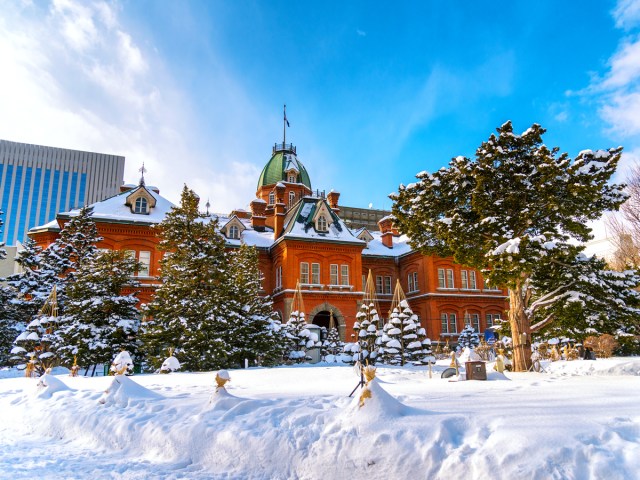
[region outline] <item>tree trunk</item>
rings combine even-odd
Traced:
[[[531,336],[530,321],[526,314],[523,299],[522,287],[519,286],[510,290],[510,304],[509,317],[513,347],[513,371],[518,372],[525,372],[531,367]]]

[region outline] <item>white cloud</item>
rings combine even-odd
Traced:
[[[640,22],[640,1],[636,0],[620,0],[613,11],[613,16],[616,21],[616,27],[628,29],[638,25]]]
[[[211,85],[212,91],[221,92],[220,108],[227,108],[225,117],[216,112],[205,112],[222,123],[211,125],[211,138],[204,141],[197,137],[200,125],[187,91],[183,91],[151,41],[127,30],[120,20],[122,5],[112,2],[87,3],[74,0],[53,0],[49,7],[29,4],[6,4],[0,20],[0,64],[4,68],[0,80],[0,104],[4,113],[0,117],[0,138],[16,141],[122,155],[126,155],[125,182],[132,182],[139,178],[138,170],[143,162],[149,171],[145,176],[148,182],[159,187],[163,194],[176,201],[185,182],[204,198],[211,197],[212,210],[222,212],[246,205],[253,197],[260,166],[244,160],[253,154],[246,139],[232,133],[244,130],[260,140],[261,128],[253,128],[253,119],[262,118],[235,79],[220,69],[218,78]],[[210,144],[229,145],[228,153],[216,153],[213,159]],[[267,162],[268,158],[258,157],[258,162]]]
[[[358,36],[363,36],[363,37],[367,35],[366,32],[359,29],[357,29],[356,32]]]
[[[590,85],[580,93],[593,98],[600,104],[599,111],[601,118],[607,122],[612,133],[625,137],[630,137],[640,134],[640,36],[635,33],[629,32],[622,39],[617,50],[607,62],[608,68],[603,76],[595,76]],[[640,0],[620,0],[613,12],[617,27],[629,30],[640,25]]]

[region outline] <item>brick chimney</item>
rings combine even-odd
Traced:
[[[333,211],[337,214],[339,214],[340,210],[338,206],[338,202],[340,195],[340,193],[332,190],[327,196],[327,199],[330,206]]]
[[[273,225],[274,231],[274,240],[278,238],[279,235],[282,230],[284,223],[285,213],[285,209],[284,196],[286,188],[284,184],[278,183],[275,188],[276,194],[276,200]]]
[[[250,213],[245,210],[241,209],[236,209],[231,212],[231,216],[235,215],[236,216],[240,219],[249,219],[251,215],[250,214]]]
[[[389,248],[393,248],[393,216],[386,216],[378,221],[379,230],[382,234],[381,239],[383,245]]]
[[[257,198],[252,201],[250,205],[252,214],[251,219],[252,227],[257,231],[264,231],[265,229],[266,215],[265,217],[266,203],[263,199]]]

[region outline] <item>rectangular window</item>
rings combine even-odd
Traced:
[[[449,315],[449,329],[450,333],[456,333],[458,332],[457,323],[457,319],[456,314],[452,313],[450,314]]]
[[[140,269],[138,273],[139,277],[140,276],[148,277],[150,273],[150,265],[151,251],[140,251],[139,254]]]
[[[467,289],[469,288],[469,284],[468,271],[466,270],[461,270],[461,288],[463,289]]]
[[[446,274],[447,272],[447,288],[454,288],[454,273],[452,269],[447,269]]]
[[[320,284],[320,264],[318,263],[313,263],[311,264],[312,272],[311,270],[312,276],[311,280],[313,282],[311,283],[316,285]]]
[[[28,213],[27,209],[31,190],[31,182],[33,170],[30,166],[26,168],[24,186],[22,196],[22,201],[16,233],[16,239],[21,242],[25,242],[25,224],[27,223]],[[36,225],[27,225],[27,227],[32,227]]]
[[[497,314],[486,314],[486,324],[487,328],[490,327],[494,326],[501,317],[499,313]]]
[[[418,272],[413,272],[412,277],[413,275],[413,281],[414,291],[418,291],[419,290],[418,277]]]
[[[465,314],[464,319],[465,326],[470,325],[473,327],[476,332],[480,332],[479,319],[479,314]]]
[[[456,314],[454,313],[446,314],[448,313],[441,313],[441,324],[442,334],[448,334],[457,333]]]
[[[307,262],[301,262],[300,265],[300,283],[305,284],[309,284],[309,263]]]
[[[385,276],[384,279],[384,293],[387,294],[391,294],[391,277],[389,276]]]
[[[282,266],[278,266],[277,268],[276,266],[276,275],[275,288],[278,289],[282,288]]]
[[[78,173],[73,171],[72,176],[71,184],[70,197],[70,203],[69,201],[70,208],[77,208],[78,206],[76,201],[77,195],[77,189]]]
[[[69,210],[68,201],[69,174],[71,172],[65,171],[63,174],[61,189],[61,195],[59,207],[61,211],[65,211],[65,212]]]
[[[42,192],[40,196],[40,210],[37,224],[41,225],[45,224],[48,219],[47,214],[47,207],[49,203],[49,186],[51,173],[50,169],[45,170],[44,180],[42,188]]]
[[[336,264],[330,264],[330,285],[337,285],[339,284],[338,273],[338,265]]]
[[[476,288],[477,290],[476,273],[475,271],[471,271],[469,272],[470,278],[470,288],[475,290]]]
[[[385,293],[384,292],[383,287],[383,277],[381,276],[376,276],[376,293],[381,294]]]
[[[445,271],[443,268],[439,268],[438,271],[438,287],[441,288],[446,288],[445,277]]]
[[[341,284],[345,286],[346,286],[350,285],[349,274],[349,265],[341,265]]]
[[[8,219],[7,217],[5,226],[7,230],[7,243],[10,245],[15,245],[17,224],[18,218],[17,213],[19,208],[18,203],[20,192],[23,175],[23,167],[20,166],[16,167],[16,172],[12,195],[12,200],[11,205],[14,213]]]
[[[79,207],[83,207],[84,205],[85,198],[86,182],[86,173],[82,173],[81,176],[80,184],[79,199]]]

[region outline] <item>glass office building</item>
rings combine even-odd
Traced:
[[[10,246],[25,240],[29,229],[47,223],[55,218],[57,213],[97,202],[118,193],[123,180],[125,158],[120,156],[34,145],[0,140],[0,210],[4,212],[3,218],[4,224],[0,237],[0,241]]]

